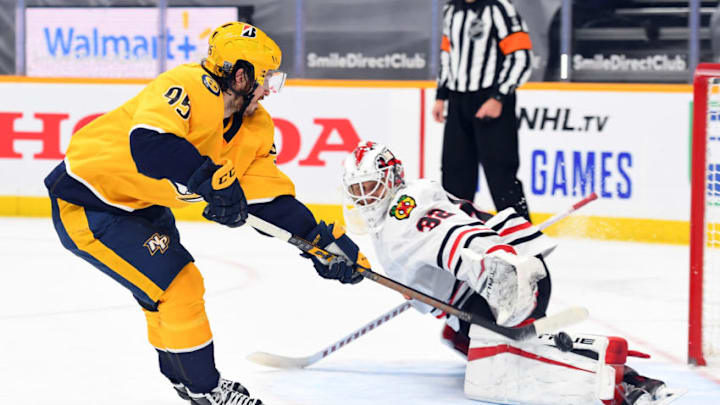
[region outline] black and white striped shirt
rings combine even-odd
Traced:
[[[531,74],[532,48],[527,26],[516,11],[510,0],[476,0],[472,3],[468,3],[464,0],[449,0],[443,10],[443,30],[441,60],[437,86],[439,99],[447,99],[449,91],[468,92],[491,89],[502,96],[506,96],[528,80]]]

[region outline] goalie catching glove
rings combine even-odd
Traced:
[[[359,248],[344,232],[343,228],[334,224],[327,225],[324,221],[320,221],[310,232],[305,239],[315,245],[337,256],[329,261],[321,259],[303,252],[302,256],[310,258],[313,262],[315,269],[321,277],[328,279],[335,279],[344,284],[356,284],[362,281],[363,277],[356,269],[356,263],[369,267],[367,260],[363,254],[359,252]]]
[[[207,157],[205,162],[192,174],[188,182],[188,189],[204,198],[208,204],[202,213],[205,218],[233,228],[243,225],[248,215],[248,208],[244,193],[238,181],[232,161],[226,159],[221,167],[216,165]]]
[[[481,296],[486,300],[495,316],[497,325],[512,327],[518,325],[530,315],[537,305],[537,282],[547,276],[543,263],[535,257],[529,256],[518,256],[499,249],[489,254],[481,254],[469,249],[464,249],[460,252],[464,262],[457,274],[458,279],[465,280]]]

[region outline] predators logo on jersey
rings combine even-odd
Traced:
[[[399,220],[407,219],[410,215],[413,209],[417,206],[415,199],[407,195],[402,195],[399,199],[397,204],[391,208],[390,212],[390,216],[395,218]]]
[[[155,233],[143,244],[148,250],[151,256],[152,256],[159,251],[163,255],[168,248],[170,243],[170,238],[166,235],[162,235]]]

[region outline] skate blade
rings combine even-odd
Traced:
[[[673,402],[688,392],[688,390],[684,388],[667,388],[667,395],[663,398],[657,400],[652,403],[654,405],[665,405],[669,404]]]

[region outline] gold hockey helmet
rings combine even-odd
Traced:
[[[277,70],[281,63],[282,53],[279,47],[270,37],[257,27],[246,23],[238,22],[231,22],[218,27],[210,34],[209,41],[208,56],[202,62],[203,66],[214,75],[221,79],[221,87],[227,88],[238,68],[243,67],[242,60],[252,65],[245,70],[252,68],[256,82],[272,92],[278,92],[284,83],[286,75]]]

